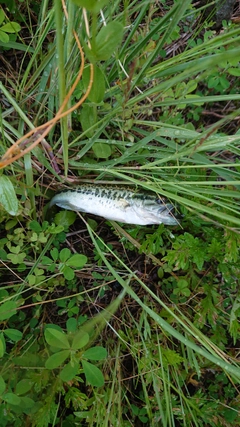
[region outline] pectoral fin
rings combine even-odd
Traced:
[[[122,199],[119,199],[117,203],[117,207],[123,210],[124,210],[131,205],[129,203],[126,199],[120,198]]]

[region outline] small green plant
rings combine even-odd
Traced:
[[[32,342],[31,350],[28,349],[25,354],[15,357],[13,361],[15,368],[19,367],[18,375],[18,379],[12,382],[7,381],[8,378],[4,370],[0,376],[0,395],[1,405],[0,414],[3,415],[3,411],[7,411],[6,421],[5,425],[16,417],[25,414],[29,416],[32,421],[33,425],[39,425],[41,417],[51,407],[53,412],[47,414],[42,425],[47,426],[51,419],[56,408],[55,399],[55,394],[61,390],[65,395],[67,405],[75,401],[75,405],[76,409],[83,409],[87,408],[87,399],[86,395],[75,387],[70,387],[67,392],[67,384],[72,381],[76,384],[85,382],[81,377],[83,373],[86,384],[96,387],[101,387],[104,383],[104,378],[100,369],[93,362],[98,362],[104,360],[108,354],[102,346],[89,347],[90,339],[90,335],[85,331],[83,327],[78,328],[76,319],[69,319],[67,322],[67,333],[64,333],[62,329],[55,325],[47,325],[44,332],[45,341],[47,345],[44,351],[39,354],[36,351],[41,341],[40,339],[37,345]],[[17,343],[21,338],[15,331],[10,329],[5,332],[9,339]],[[27,373],[23,367],[35,367]],[[55,383],[50,381],[50,374],[55,376]],[[3,359],[6,367],[8,363],[7,360]],[[46,389],[49,383],[50,389]],[[18,425],[14,420],[14,425]],[[36,416],[36,424],[34,420]]]
[[[59,252],[57,248],[53,248],[50,252],[51,258],[46,256],[43,257],[42,262],[46,267],[47,271],[53,272],[57,269],[60,273],[64,275],[65,279],[69,280],[73,279],[75,275],[73,267],[80,269],[85,265],[87,261],[87,257],[85,255],[75,254],[72,255],[70,250],[66,247]]]
[[[86,350],[82,349],[89,344],[90,338],[88,333],[84,331],[84,326],[77,330],[77,323],[75,319],[70,319],[67,323],[67,335],[60,328],[55,325],[48,325],[46,328],[44,333],[46,341],[49,345],[53,354],[49,356],[45,363],[45,367],[50,370],[59,368],[61,365],[60,378],[65,382],[72,380],[77,375],[83,372],[87,381],[93,386],[101,387],[104,383],[104,377],[98,367],[89,362],[89,360],[94,361],[99,361],[105,359],[107,354],[105,349],[101,346],[91,347]],[[68,363],[64,363],[68,360]]]
[[[147,414],[147,412],[146,408],[140,408],[137,406],[133,404],[132,403],[131,407],[133,415],[135,416],[144,424],[148,423],[149,421]]]
[[[13,40],[13,38],[10,36],[13,35],[15,36],[14,39],[15,40],[16,39],[16,34],[21,30],[21,26],[17,22],[7,20],[4,11],[0,7],[0,46],[2,41],[5,44],[9,43],[10,40]],[[7,21],[5,24],[6,19]]]

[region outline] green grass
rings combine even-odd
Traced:
[[[24,5],[14,1],[6,7],[4,23],[16,21],[22,30],[10,34],[9,42],[0,44],[7,59],[13,47],[19,55],[15,65],[1,72],[1,106],[0,247],[1,270],[0,315],[2,330],[0,337],[0,425],[4,427],[28,425],[32,427],[64,426],[144,426],[183,427],[235,426],[239,424],[239,365],[238,360],[239,326],[239,271],[240,215],[239,134],[237,126],[239,114],[239,27],[229,22],[218,35],[211,28],[211,22],[199,23],[200,10],[193,7],[190,1],[169,3],[129,1],[106,2],[66,1],[64,11],[60,0],[45,2],[29,1]],[[62,211],[50,217],[45,206],[54,193],[63,186],[84,182],[111,183],[143,188],[171,199],[181,217],[178,227],[121,225],[113,222]],[[19,151],[7,151],[22,136],[21,150],[29,150],[23,157]],[[85,56],[83,60],[74,31],[79,39]],[[28,142],[22,137],[32,130]]]

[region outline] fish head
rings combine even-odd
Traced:
[[[165,199],[155,198],[147,198],[144,200],[138,202],[133,208],[135,212],[142,220],[142,224],[160,224],[162,223],[168,225],[175,225],[180,224],[175,215],[175,207],[171,203],[163,201]]]

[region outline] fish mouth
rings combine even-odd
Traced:
[[[177,211],[175,206],[168,200],[164,198],[156,198],[154,201],[152,200],[145,201],[145,203],[142,209],[141,215],[145,218],[149,217],[147,218],[154,224],[158,224],[163,223],[167,225],[179,225],[179,215]]]
[[[181,216],[177,211],[175,206],[171,204],[167,203],[168,204],[163,204],[158,210],[158,214],[160,218],[163,217],[164,217],[164,223],[166,220],[166,223],[174,225],[179,224],[179,219],[180,221]]]

